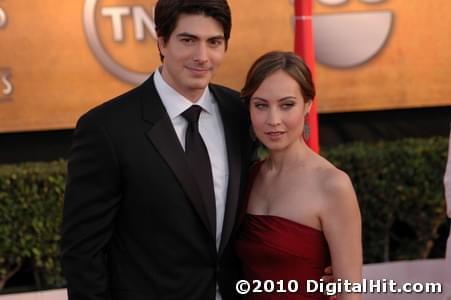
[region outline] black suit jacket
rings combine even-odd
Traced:
[[[233,238],[239,201],[245,186],[251,150],[248,137],[248,115],[240,102],[238,93],[227,88],[216,85],[209,86],[219,106],[224,127],[229,165],[229,179],[222,238],[219,251],[216,250],[215,234],[208,222],[209,217],[198,188],[190,171],[182,148],[151,78],[138,87],[93,109],[79,119],[74,135],[73,144],[68,164],[68,179],[65,196],[62,241],[62,265],[68,284],[69,299],[73,300],[116,299],[132,300],[137,299],[214,299],[217,281],[224,300],[237,298],[233,284],[239,275],[239,265],[233,250]]]

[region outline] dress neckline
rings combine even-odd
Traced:
[[[275,215],[256,214],[247,213],[246,211],[246,215],[251,217],[258,218],[262,218],[260,217],[267,218],[273,218],[281,220],[298,226],[311,230],[318,232],[322,234],[323,234],[323,231],[319,229],[314,228],[314,227],[297,222],[287,218]]]

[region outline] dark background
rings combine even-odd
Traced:
[[[416,137],[449,136],[451,117],[451,107],[445,107],[378,111],[345,113],[319,114],[320,147],[332,147],[344,143],[348,143],[357,141],[374,142],[381,140],[392,140],[410,137]],[[15,163],[29,161],[48,161],[67,158],[71,144],[73,130],[55,130],[51,131],[12,133],[6,133],[0,134],[0,163]]]

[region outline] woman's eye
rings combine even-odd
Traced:
[[[294,106],[294,103],[284,103],[280,106],[284,109],[288,109]]]
[[[262,103],[256,103],[254,106],[258,109],[263,109],[267,107],[267,105]]]

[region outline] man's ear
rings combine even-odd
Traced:
[[[158,37],[157,40],[157,45],[160,53],[164,56],[165,56],[165,50],[166,44],[163,37]]]

